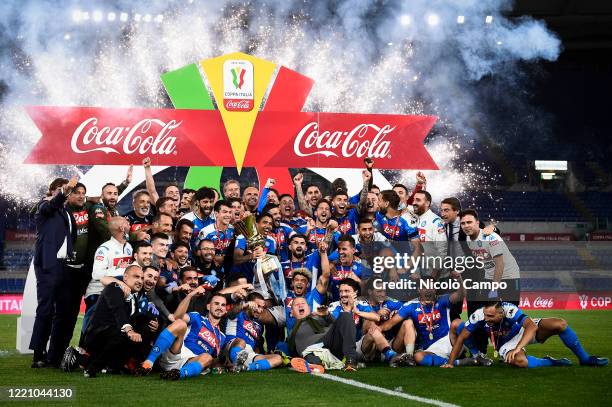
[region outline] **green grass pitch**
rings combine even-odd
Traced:
[[[403,406],[424,404],[355,387],[284,369],[278,369],[270,372],[208,375],[191,380],[176,382],[162,382],[157,375],[141,378],[102,375],[95,379],[85,379],[80,372],[68,374],[49,368],[34,370],[29,367],[31,357],[19,355],[15,349],[16,316],[0,316],[0,387],[34,386],[39,387],[73,387],[76,392],[75,398],[68,403],[45,401],[35,402],[31,400],[9,402],[9,405],[60,404],[113,406],[132,405],[155,406],[221,405],[225,406],[256,405],[300,405],[309,406],[344,405]],[[537,356],[568,357],[577,365],[565,368],[518,369],[498,364],[490,368],[475,367],[450,369],[432,368],[404,368],[392,369],[377,364],[354,373],[330,372],[335,375],[391,390],[398,389],[409,394],[463,406],[583,406],[612,405],[612,376],[610,367],[599,368],[579,367],[573,354],[555,336],[544,344],[528,346],[528,353]],[[558,316],[566,319],[577,333],[589,353],[608,357],[612,356],[612,311],[530,311],[532,317]]]

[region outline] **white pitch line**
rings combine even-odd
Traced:
[[[353,380],[340,377],[324,373],[322,374],[313,373],[313,375],[319,377],[360,388],[406,399],[420,402],[426,404],[442,407],[459,407],[458,405],[444,402],[438,400],[421,397],[380,387],[371,385]]]

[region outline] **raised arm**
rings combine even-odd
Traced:
[[[305,197],[302,189],[303,175],[302,173],[298,173],[293,177],[293,181],[296,191],[296,198],[298,202],[298,205],[300,209],[308,214],[312,214],[305,199]]]
[[[329,279],[331,271],[331,269],[327,252],[329,246],[324,242],[320,242],[319,247],[318,254],[320,258],[321,270],[322,272],[317,282],[312,282],[316,284],[316,289],[321,295],[325,295],[327,291],[329,283]]]
[[[151,199],[151,204],[155,206],[155,204],[159,198],[159,196],[156,190],[155,183],[152,172],[151,167],[151,159],[147,156],[143,161],[143,165],[145,173],[145,177],[146,187]]]
[[[367,203],[367,199],[369,190],[371,186],[372,179],[372,175],[371,171],[363,170],[362,175],[363,184],[362,189],[360,193],[360,198],[357,207],[357,213],[361,213],[362,209],[366,207]]]

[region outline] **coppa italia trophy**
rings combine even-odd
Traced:
[[[287,295],[285,283],[282,272],[281,264],[276,256],[265,254],[264,256],[257,258],[254,267],[254,279],[253,283],[255,290],[260,291],[267,300],[271,297],[279,304],[283,302]],[[265,237],[258,232],[256,224],[255,216],[250,214],[234,224],[234,228],[245,237],[247,244],[247,248],[253,252],[256,248],[260,247],[265,249]]]

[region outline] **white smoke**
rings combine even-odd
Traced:
[[[116,107],[161,107],[169,104],[159,78],[161,73],[204,59],[235,51],[242,51],[279,63],[313,78],[316,83],[306,105],[306,110],[384,113],[437,114],[440,118],[435,146],[430,148],[443,171],[431,176],[430,188],[443,187],[449,175],[455,174],[460,154],[450,153],[451,145],[439,147],[447,135],[476,134],[474,119],[482,115],[483,107],[473,85],[485,76],[502,78],[499,86],[514,85],[514,92],[508,95],[521,103],[518,61],[556,60],[560,51],[560,41],[542,22],[527,18],[511,22],[501,14],[511,8],[511,2],[502,0],[421,0],[403,1],[347,0],[334,2],[290,0],[238,2],[214,2],[179,0],[168,2],[14,0],[0,4],[0,76],[3,91],[0,118],[0,193],[19,199],[31,198],[56,175],[74,172],[75,168],[21,165],[40,135],[21,107],[26,104],[47,105],[78,105]],[[163,14],[163,22],[143,22],[145,14]],[[89,12],[89,20],[72,21],[75,10]],[[128,13],[130,22],[119,21],[120,12]],[[92,21],[95,10],[101,11],[102,21]],[[115,21],[105,21],[109,12],[117,13]],[[457,24],[458,15],[466,16],[464,24]],[[141,15],[141,22],[134,22],[136,12]],[[485,16],[492,16],[491,24],[485,23]]]

